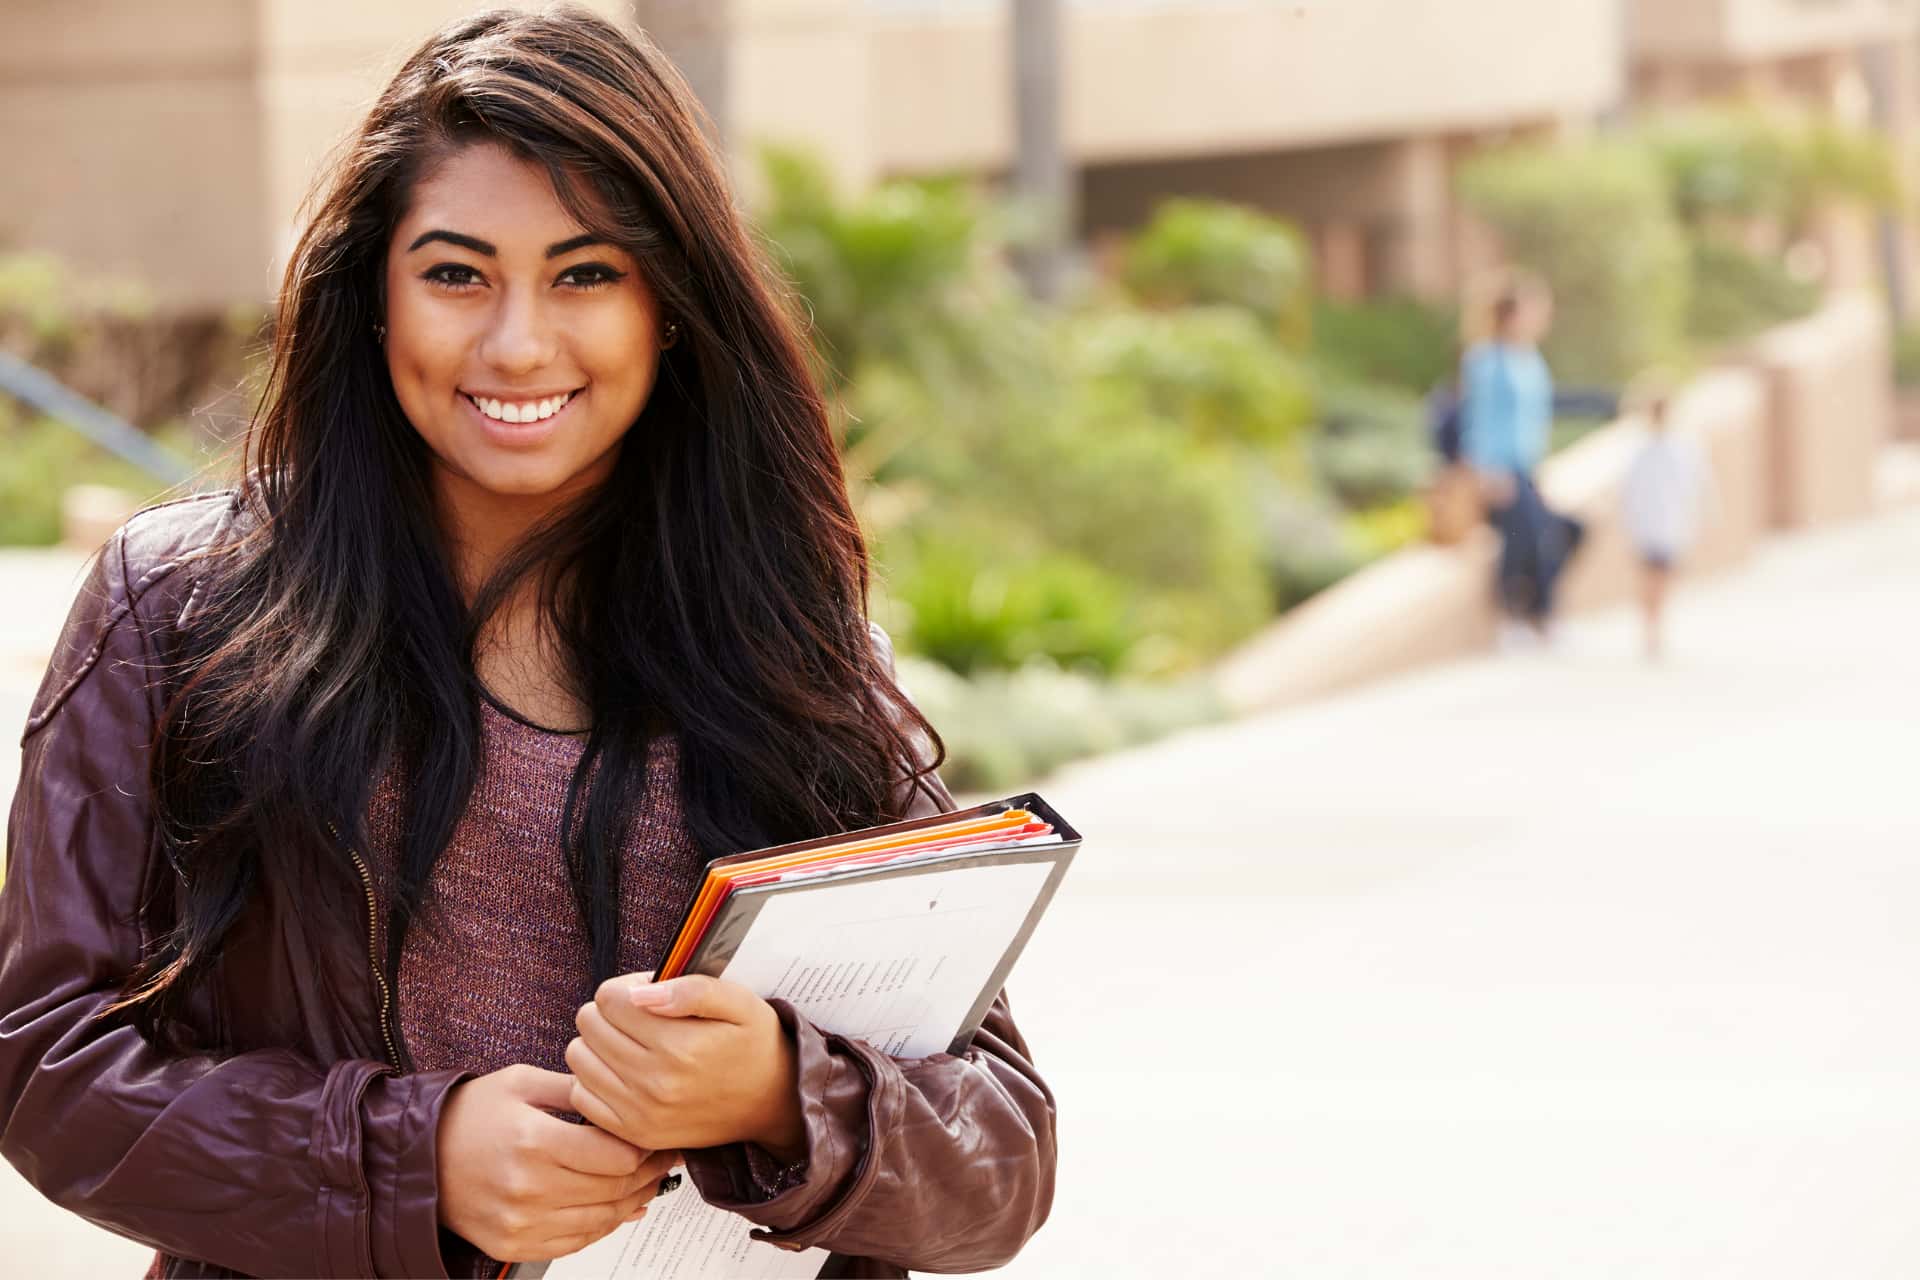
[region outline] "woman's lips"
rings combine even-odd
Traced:
[[[564,404],[548,416],[528,422],[511,423],[491,416],[481,409],[474,396],[463,391],[458,394],[471,417],[490,440],[509,447],[524,448],[544,443],[571,412],[587,389],[581,388],[568,394]]]

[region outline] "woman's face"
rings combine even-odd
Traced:
[[[459,150],[418,184],[390,243],[386,266],[385,354],[396,395],[407,417],[432,451],[440,494],[457,502],[489,498],[563,498],[594,486],[611,472],[618,445],[646,403],[656,378],[662,320],[657,300],[630,253],[587,234],[559,201],[544,170],[488,143]]]

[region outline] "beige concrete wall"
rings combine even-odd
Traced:
[[[109,0],[7,0],[0,4],[0,166],[10,177],[0,217],[0,245],[51,250],[90,272],[141,282],[166,302],[191,306],[263,301],[276,287],[299,207],[329,149],[347,133],[400,59],[441,22],[479,7],[469,0]],[[604,13],[626,14],[626,0],[591,0]]]
[[[1627,0],[1628,37],[1635,57],[1703,62],[1770,60],[1844,49],[1910,35],[1916,30],[1916,9],[1910,0]]]
[[[1799,528],[1860,516],[1873,509],[1874,487],[1870,461],[1893,435],[1893,394],[1889,340],[1883,309],[1873,297],[1856,295],[1811,319],[1773,332],[1754,347],[1750,358],[1769,384],[1770,410],[1767,426],[1771,477],[1770,510],[1773,523],[1784,528]]]
[[[165,6],[122,0],[10,0],[0,8],[0,169],[8,174],[6,199],[0,206],[0,245],[51,250],[93,274],[147,285],[164,298],[199,303],[259,296],[271,252],[263,231],[262,136],[253,79],[257,26],[251,0],[178,0]]]
[[[1738,362],[1695,379],[1675,400],[1671,427],[1703,445],[1714,477],[1710,518],[1683,572],[1703,575],[1739,563],[1772,529],[1805,527],[1858,517],[1873,509],[1875,468],[1890,431],[1892,389],[1883,310],[1871,296],[1838,299],[1814,317],[1769,334]],[[1247,713],[1308,699],[1482,649],[1495,631],[1491,578],[1498,548],[1484,528],[1459,548],[1418,547],[1386,558],[1293,611],[1224,662],[1217,673],[1224,694],[1234,708]],[[1541,487],[1552,504],[1585,520],[1589,536],[1561,586],[1563,608],[1576,612],[1630,600],[1637,567],[1619,521],[1620,487],[1638,442],[1640,425],[1630,419],[1596,431],[1542,468]]]
[[[1616,0],[1479,0],[1445,5],[1366,0],[1307,5],[1225,0],[1208,4],[1069,8],[1066,125],[1070,150],[1082,162],[1259,150],[1503,125],[1516,119],[1590,114],[1612,103],[1620,89]],[[882,171],[1001,168],[1010,155],[1007,39],[1001,10],[993,7],[956,12],[877,14],[871,34],[871,101],[887,105],[872,117],[873,163]],[[793,93],[836,92],[795,67],[789,81]]]

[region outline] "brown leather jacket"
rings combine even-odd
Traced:
[[[219,1049],[157,1048],[124,1024],[96,1021],[170,911],[172,874],[154,836],[146,760],[168,689],[161,669],[196,595],[192,553],[231,533],[236,514],[228,496],[173,502],[138,516],[105,548],[75,606],[26,724],[22,774],[7,833],[7,874],[0,895],[0,1151],[42,1194],[94,1223],[157,1248],[156,1272],[173,1276],[444,1276],[436,1202],[436,1134],[440,1107],[461,1073],[399,1071],[368,938],[310,925],[333,916],[311,909],[327,882],[266,886],[225,948],[220,973],[181,1032],[183,1043]],[[702,1194],[753,1219],[778,1243],[835,1250],[826,1275],[904,1275],[902,1268],[969,1272],[1005,1263],[1045,1219],[1052,1200],[1055,1108],[1001,1000],[966,1056],[899,1061],[781,1014],[796,1036],[809,1149],[804,1180],[761,1202],[739,1148],[691,1153],[689,1167]],[[943,789],[919,808],[951,807]],[[380,909],[365,877],[365,910]]]

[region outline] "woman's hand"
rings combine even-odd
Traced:
[[[793,1046],[772,1007],[743,986],[703,976],[687,976],[656,984],[640,973],[607,980],[575,1019],[581,1035],[569,1045],[565,1060],[576,1078],[568,1104],[596,1126],[642,1148],[703,1148],[741,1141],[756,1142],[781,1160],[798,1160],[805,1152]]]
[[[572,1109],[573,1079],[564,1074],[519,1064],[460,1084],[447,1097],[439,1120],[437,1146],[440,1222],[494,1258],[509,1262],[550,1260],[578,1250],[643,1215],[663,1176],[679,1161],[678,1151],[646,1151],[598,1129],[561,1120],[548,1111]]]

